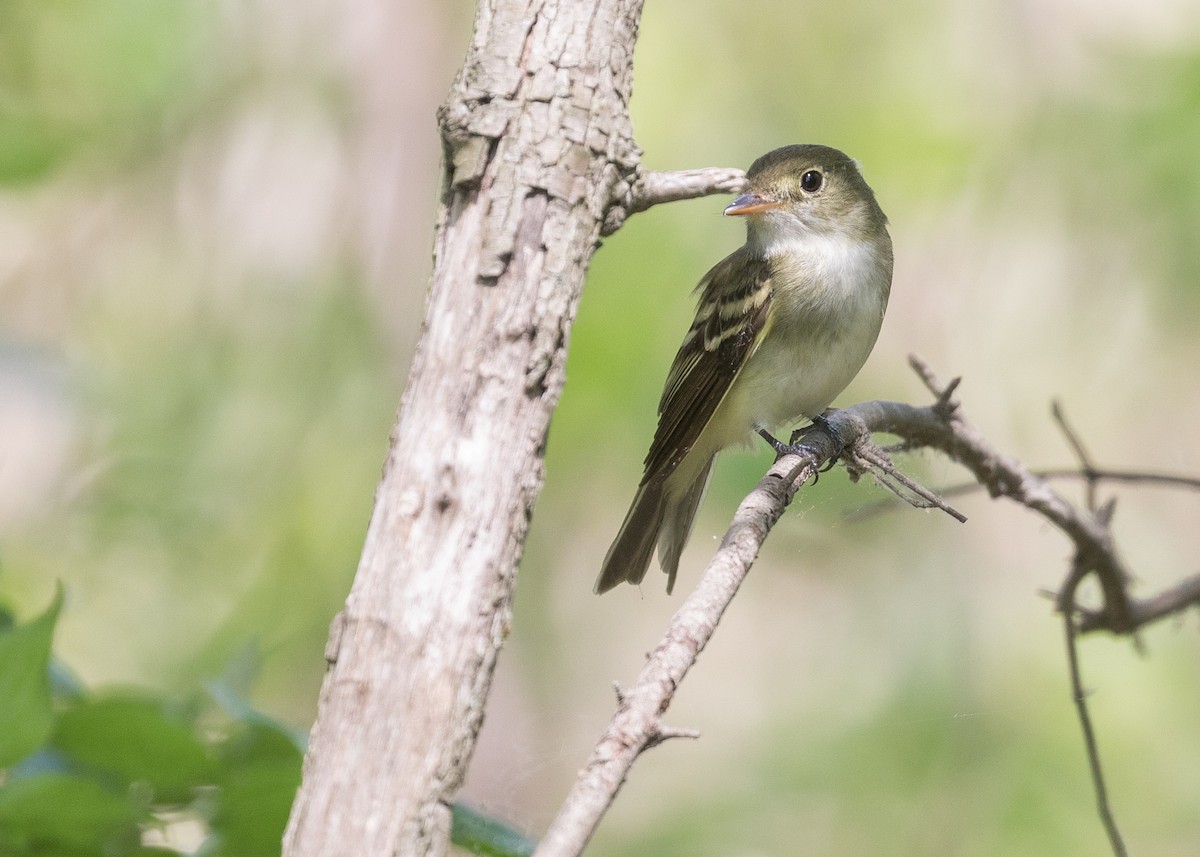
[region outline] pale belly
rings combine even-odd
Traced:
[[[864,308],[835,336],[813,334],[805,330],[774,330],[751,357],[722,402],[703,437],[703,445],[716,449],[754,441],[757,429],[775,430],[820,415],[855,377],[873,349],[882,321],[882,308]]]

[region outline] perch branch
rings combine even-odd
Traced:
[[[680,683],[712,635],[720,619],[747,574],[767,534],[793,496],[798,486],[816,472],[821,460],[814,455],[804,459],[791,455],[779,459],[737,510],[732,523],[695,589],[675,614],[658,646],[650,655],[635,684],[618,692],[618,708],[562,807],[535,852],[534,857],[562,857],[581,854],[639,754],[673,734],[660,721]]]
[[[1126,635],[1142,625],[1200,602],[1200,574],[1147,601],[1133,601],[1125,590],[1129,577],[1115,550],[1110,528],[1114,504],[1079,510],[1050,488],[1045,479],[992,447],[964,417],[954,395],[959,379],[943,385],[922,360],[914,356],[909,361],[937,399],[926,408],[888,401],[866,402],[825,414],[829,425],[845,445],[838,449],[830,432],[815,430],[802,432],[804,456],[783,455],[739,508],[719,548],[694,591],[677,612],[632,688],[619,691],[617,710],[534,857],[572,857],[582,852],[640,753],[679,732],[665,729],[660,721],[680,683],[709,639],[744,579],[769,532],[799,488],[827,462],[846,455],[852,474],[866,469],[914,505],[935,506],[963,519],[939,497],[899,474],[870,436],[874,431],[900,436],[904,448],[934,447],[968,468],[993,497],[1007,497],[1033,510],[1062,530],[1075,546],[1075,563],[1055,601],[1068,625],[1072,679],[1104,823],[1118,855],[1124,854],[1108,804],[1091,725],[1082,697],[1075,646],[1076,633],[1103,628]],[[1105,600],[1102,608],[1091,612],[1075,605],[1076,586],[1090,573],[1099,577]],[[1086,467],[1099,474],[1064,420],[1059,419]]]
[[[660,722],[677,688],[712,635],[744,579],[769,532],[801,486],[825,464],[843,453],[828,432],[819,430],[804,435],[805,455],[782,455],[742,504],[695,590],[681,606],[632,687],[618,690],[618,708],[558,814],[535,853],[535,857],[566,857],[581,854],[640,753],[678,732],[665,730]],[[825,414],[830,425],[849,450],[868,444],[875,421],[890,413],[890,403],[867,403]],[[933,424],[939,419],[934,409],[893,405]]]

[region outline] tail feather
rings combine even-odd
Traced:
[[[625,580],[636,585],[643,580],[650,562],[663,520],[664,506],[663,484],[661,480],[652,480],[640,486],[617,536],[605,557],[600,574],[594,586],[594,593],[602,594]]]
[[[667,593],[672,591],[681,554],[690,534],[695,516],[708,484],[713,461],[711,456],[697,474],[685,476],[678,468],[667,480],[652,479],[640,486],[623,524],[605,558],[594,588],[595,594],[602,594],[624,581],[639,585],[644,578],[657,544],[659,563],[668,576]],[[691,480],[680,488],[677,484],[681,478]]]
[[[706,492],[711,474],[713,460],[711,457],[692,482],[679,493],[671,495],[667,502],[658,542],[658,556],[661,567],[668,576],[667,594],[672,592],[681,555],[690,535],[698,508]]]

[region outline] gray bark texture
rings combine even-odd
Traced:
[[[357,574],[344,609],[334,622],[327,651],[328,665],[299,790],[284,839],[284,857],[311,857],[444,854],[448,849],[450,805],[472,754],[498,651],[509,627],[515,575],[534,503],[543,483],[543,450],[550,418],[563,386],[567,341],[589,261],[603,230],[616,228],[630,209],[638,162],[627,110],[641,0],[542,3],[480,0],[470,52],[438,117],[445,150],[433,279],[424,328],[399,411]]]

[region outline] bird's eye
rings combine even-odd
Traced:
[[[821,189],[824,181],[823,176],[819,171],[813,170],[809,170],[802,175],[800,184],[803,191],[807,193],[814,193]]]

